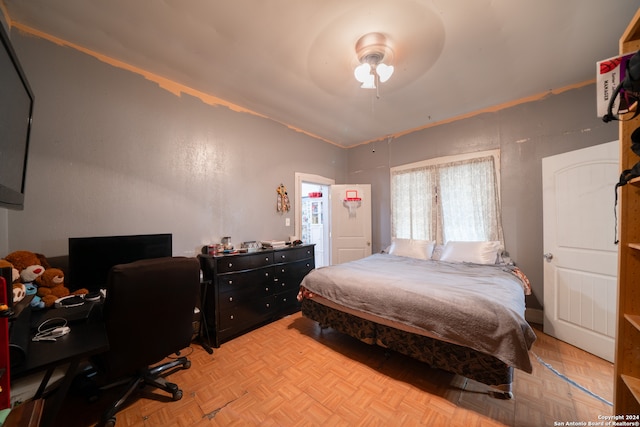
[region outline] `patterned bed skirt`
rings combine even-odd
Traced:
[[[309,299],[303,299],[301,309],[304,316],[319,323],[322,327],[329,327],[353,337],[368,344],[376,344],[429,364],[430,366],[454,373],[490,386],[503,393],[510,395],[513,378],[513,368],[492,356],[466,347],[411,333],[373,322],[326,306]]]

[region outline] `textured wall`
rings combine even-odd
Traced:
[[[544,99],[422,130],[391,141],[381,141],[345,150],[320,142],[262,118],[209,106],[189,96],[177,97],[139,76],[120,70],[70,49],[13,32],[13,42],[36,95],[36,103],[25,211],[0,211],[0,230],[8,237],[0,236],[0,250],[30,249],[54,256],[65,253],[68,236],[173,232],[175,255],[191,254],[202,244],[230,234],[234,241],[286,238],[294,232],[274,210],[276,186],[281,182],[288,186],[293,208],[294,172],[303,172],[333,178],[339,183],[370,183],[372,187],[373,251],[378,251],[390,243],[389,192],[389,167],[450,154],[501,148],[503,222],[507,251],[530,277],[535,294],[527,300],[530,307],[541,307],[543,270],[541,158],[617,139],[617,124],[605,124],[595,116],[595,85],[586,86]]]
[[[531,280],[534,294],[526,301],[531,308],[540,308],[543,300],[543,260],[542,179],[541,158],[618,139],[617,123],[606,124],[596,117],[595,84],[550,96],[540,100],[513,106],[496,112],[479,114],[473,117],[429,128],[394,140],[363,145],[349,151],[349,179],[359,178],[357,182],[370,183],[375,190],[374,210],[379,216],[373,231],[374,252],[390,244],[389,193],[389,168],[399,165],[454,154],[499,148],[501,152],[501,195],[503,224],[506,250]]]
[[[343,181],[346,169],[346,157],[343,149],[308,137],[269,120],[208,105],[190,96],[178,97],[137,75],[112,67],[80,52],[13,31],[12,40],[36,96],[31,148],[28,168],[25,210],[8,212],[8,250],[28,249],[52,256],[67,253],[67,237],[168,232],[174,233],[174,255],[191,255],[201,245],[228,235],[237,243],[247,240],[284,239],[293,234],[293,212],[288,213],[292,225],[285,228],[285,219],[275,212],[276,188],[282,182],[288,187],[293,206],[295,172],[318,174]]]

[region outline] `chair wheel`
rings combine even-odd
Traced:
[[[113,417],[109,419],[102,425],[105,427],[114,427],[116,423],[116,419],[117,418]]]
[[[188,360],[183,364],[183,368],[185,369],[189,369],[191,366],[191,362],[192,361]]]
[[[174,392],[173,391],[172,398],[175,402],[176,401],[180,400],[183,396],[183,391],[179,389]]]

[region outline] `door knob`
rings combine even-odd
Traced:
[[[544,257],[547,262],[551,262],[551,261],[553,258],[553,254],[551,253],[546,253],[543,255]]]

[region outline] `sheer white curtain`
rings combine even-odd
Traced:
[[[484,157],[446,165],[439,167],[440,204],[442,212],[442,222],[443,238],[445,242],[451,240],[475,241],[502,240],[502,232],[494,161],[493,157]]]
[[[392,202],[392,228],[394,237],[408,239],[435,240],[437,212],[436,198],[435,173],[434,168],[422,168],[393,173],[392,178],[393,193]]]
[[[392,170],[391,178],[392,200],[392,237],[432,240],[442,243],[452,240],[473,241],[503,240],[500,211],[497,164],[495,160],[497,156],[491,155],[446,162],[429,164],[413,168]]]

